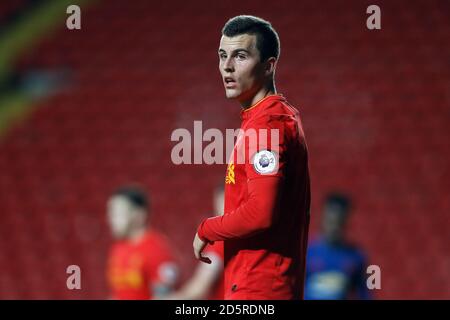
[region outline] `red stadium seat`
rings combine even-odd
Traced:
[[[221,27],[227,17],[250,8],[261,8],[259,13],[271,20],[281,36],[282,53],[277,72],[277,86],[301,112],[309,146],[312,183],[312,234],[318,229],[322,198],[329,190],[340,189],[350,192],[356,205],[349,230],[352,239],[365,247],[371,263],[382,266],[383,288],[377,298],[449,298],[450,270],[446,257],[450,249],[448,238],[450,203],[448,127],[448,57],[450,53],[447,17],[436,2],[411,3],[399,10],[393,2],[384,4],[396,12],[395,26],[370,35],[362,26],[357,1],[333,3],[291,1],[282,7],[274,1],[264,8],[255,0],[232,9],[211,1],[179,2],[175,11],[166,3],[154,4],[141,0],[127,4],[122,0],[98,1],[83,13],[89,32],[67,34],[65,29],[57,30],[17,62],[18,69],[70,67],[73,80],[66,90],[41,101],[29,118],[12,129],[0,142],[0,252],[14,253],[9,260],[0,257],[0,298],[106,298],[107,294],[104,271],[106,253],[111,240],[105,218],[105,205],[108,195],[121,184],[133,182],[141,183],[150,190],[152,202],[152,224],[166,232],[180,253],[185,278],[195,265],[191,251],[191,240],[198,222],[212,213],[212,191],[224,178],[225,165],[205,166],[173,165],[170,160],[172,130],[183,126],[192,131],[193,120],[200,120],[222,129],[239,127],[238,107],[224,100],[215,54]],[[83,265],[83,292],[70,292],[65,286],[65,268],[71,264]],[[425,10],[433,12],[429,19],[412,21],[412,16]],[[204,7],[219,11],[221,15],[204,14]],[[0,19],[8,9],[5,1],[0,4]],[[190,17],[191,25],[186,27],[186,17]],[[325,21],[335,21],[332,29]],[[22,268],[32,268],[35,272],[25,272]]]

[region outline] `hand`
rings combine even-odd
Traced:
[[[207,257],[202,256],[202,253],[207,244],[206,242],[202,241],[198,235],[198,233],[196,233],[194,238],[193,245],[195,258],[205,263],[211,264],[211,260]]]

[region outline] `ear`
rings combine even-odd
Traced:
[[[147,212],[145,210],[138,208],[135,212],[135,216],[136,222],[137,220],[139,224],[144,224],[146,222],[147,218]]]
[[[274,74],[276,67],[277,60],[275,57],[272,57],[268,58],[265,64],[265,73],[267,76],[272,75]]]

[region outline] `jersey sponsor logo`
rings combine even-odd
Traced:
[[[319,299],[338,299],[343,296],[346,289],[349,285],[349,281],[348,277],[345,273],[337,271],[324,271],[313,275],[312,274],[306,289],[308,290],[310,295]]]
[[[111,259],[111,263],[108,275],[109,280],[112,287],[116,289],[127,289],[131,288],[136,289],[141,288],[144,282],[144,278],[142,272],[142,265],[143,261],[141,256],[138,254],[132,254],[128,261],[122,261],[120,257],[116,256]]]
[[[143,276],[141,270],[131,269],[124,270],[119,268],[116,268],[110,271],[109,278],[112,287],[119,289],[126,289],[131,288],[136,289],[141,288],[144,282]]]
[[[272,151],[266,150],[262,150],[255,154],[254,158],[253,159],[253,166],[257,173],[262,174],[270,174],[276,172],[278,169],[278,164],[277,155]]]
[[[230,162],[227,168],[227,171],[225,181],[226,184],[235,184],[235,177],[234,166],[233,162]]]

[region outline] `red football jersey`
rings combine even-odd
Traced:
[[[113,245],[110,252],[108,263],[107,276],[113,299],[128,300],[135,300],[153,299],[152,291],[155,287],[160,285],[171,286],[175,283],[177,276],[177,268],[173,258],[171,249],[164,236],[154,230],[147,232],[145,236],[136,243],[129,241],[120,241]]]
[[[265,129],[266,134],[258,135],[257,149],[251,147],[252,141],[245,135],[238,139],[228,165],[225,183],[225,211],[223,216],[209,218],[203,221],[198,229],[199,237],[206,241],[224,240],[225,268],[225,299],[302,299],[305,273],[305,262],[309,223],[310,197],[310,184],[307,145],[298,111],[288,103],[282,95],[272,95],[266,97],[251,107],[241,112],[242,123],[241,128],[244,132]],[[278,129],[278,139],[271,139],[275,134],[269,129]],[[245,154],[245,161],[238,161],[241,154]]]

